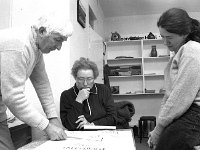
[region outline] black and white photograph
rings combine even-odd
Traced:
[[[137,150],[200,150],[200,4],[199,0],[93,0],[0,0],[0,150]]]

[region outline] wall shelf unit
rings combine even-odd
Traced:
[[[119,67],[118,71],[123,68],[129,66],[133,68],[136,66],[140,66],[140,73],[134,71],[134,69],[130,69],[129,73],[125,73],[121,72],[122,74],[113,75],[109,76],[110,84],[112,86],[119,86],[119,94],[113,94],[113,96],[133,96],[137,95],[146,96],[152,95],[163,96],[164,74],[164,69],[168,62],[170,58],[170,53],[164,45],[162,39],[143,39],[141,40],[137,40],[117,41],[113,41],[105,42],[106,52],[105,59],[105,63],[109,65],[112,68]],[[150,57],[152,46],[156,46],[157,53],[157,57]]]

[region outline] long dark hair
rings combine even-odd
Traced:
[[[191,40],[195,41],[200,42],[200,23],[198,20],[191,18],[185,10],[178,8],[171,8],[163,13],[160,17],[157,23],[157,26],[160,27],[164,28],[167,31],[171,33],[174,33],[180,35],[188,35],[185,42],[187,42],[190,40]]]

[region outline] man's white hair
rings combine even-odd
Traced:
[[[57,12],[53,12],[49,13],[40,17],[36,22],[36,24],[34,25],[38,30],[41,27],[47,28],[46,29],[47,34],[50,34],[55,32],[61,34],[63,36],[68,37],[72,35],[73,30],[73,26],[71,22],[71,21],[68,20],[64,18],[65,15],[61,13]]]

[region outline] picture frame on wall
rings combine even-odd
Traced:
[[[86,26],[86,12],[84,7],[82,3],[82,0],[77,0],[77,20],[82,27],[85,28]]]

